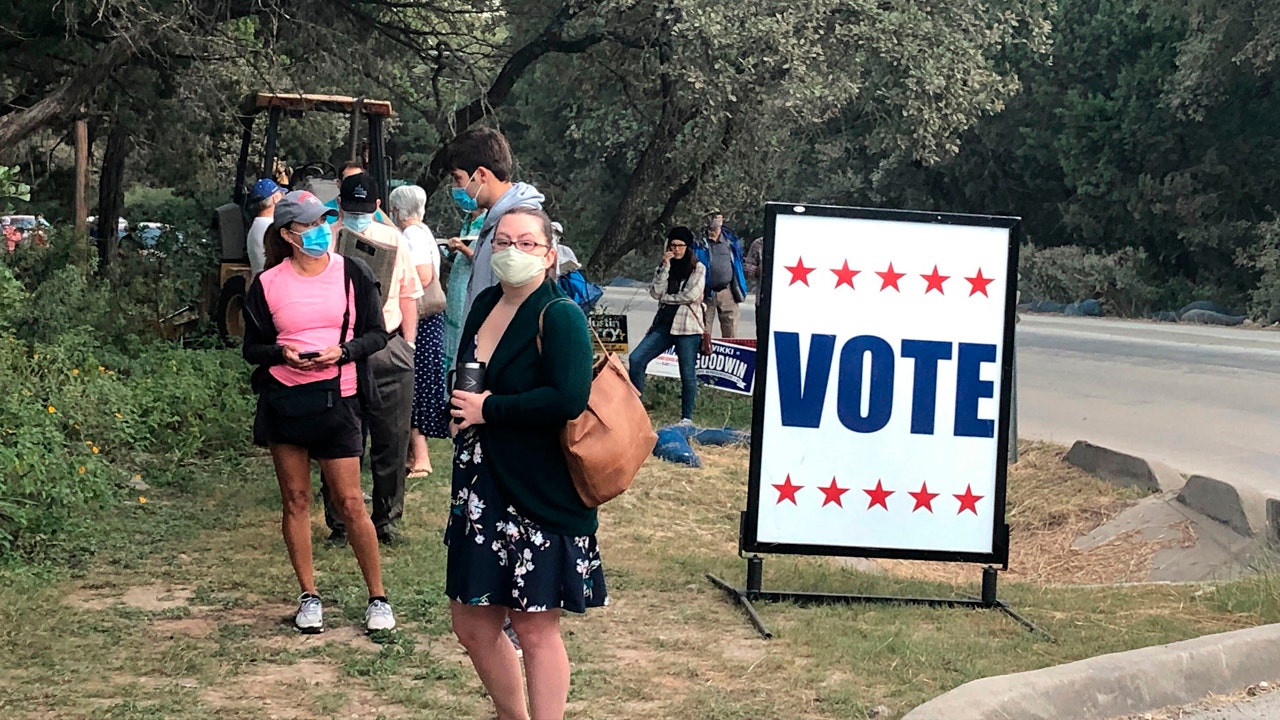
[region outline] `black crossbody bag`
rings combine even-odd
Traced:
[[[332,378],[299,385],[289,386],[277,382],[264,393],[264,398],[272,412],[278,416],[290,418],[302,418],[318,415],[334,407],[341,398],[341,369],[339,374]],[[346,291],[342,324],[339,339],[339,345],[345,341],[350,321],[351,289],[351,281],[348,275],[344,283]]]

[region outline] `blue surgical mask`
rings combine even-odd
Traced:
[[[345,213],[343,219],[343,225],[348,228],[357,233],[363,233],[371,224],[373,220],[373,215],[368,213]]]
[[[476,199],[471,196],[467,191],[465,187],[453,187],[451,191],[453,200],[460,209],[464,212],[470,213],[476,210],[478,206]]]
[[[330,250],[331,232],[327,225],[322,224],[308,229],[300,234],[302,244],[300,249],[307,255],[314,258],[321,258]]]

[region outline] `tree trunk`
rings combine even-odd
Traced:
[[[702,154],[702,161],[690,172],[687,164],[671,159],[678,155],[685,157],[689,152],[678,147],[678,140],[686,125],[698,117],[697,111],[690,109],[676,117],[675,111],[667,113],[670,117],[659,124],[647,145],[605,232],[585,266],[592,277],[606,277],[612,267],[629,253],[642,247],[648,242],[661,243],[661,234],[669,227],[679,205],[696,191],[699,184],[711,173],[719,159],[729,153],[732,142],[741,128],[742,119],[730,115],[721,130],[720,140]],[[651,198],[663,198],[661,208],[656,215],[646,218],[645,214],[653,205],[645,201]]]
[[[119,242],[118,225],[123,209],[123,188],[125,168],[128,151],[128,133],[122,121],[116,117],[109,133],[103,159],[99,182],[99,209],[97,221],[98,246],[100,262],[100,270],[109,267],[118,250]]]

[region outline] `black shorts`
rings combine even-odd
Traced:
[[[301,418],[283,417],[272,411],[267,402],[260,396],[254,424],[254,443],[262,447],[277,444],[295,445],[306,450],[312,459],[336,459],[362,456],[364,448],[360,403],[355,396],[341,398],[337,404],[320,414]]]

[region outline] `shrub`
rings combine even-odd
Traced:
[[[0,386],[0,498],[0,557],[41,558],[80,529],[92,526],[106,504],[134,496],[123,486],[135,473],[160,465],[168,469],[185,462],[245,449],[255,402],[248,388],[248,369],[236,351],[186,349],[160,340],[155,333],[157,307],[181,297],[202,272],[204,260],[193,251],[184,255],[183,240],[174,235],[159,253],[124,255],[108,279],[95,274],[96,260],[83,241],[57,233],[48,248],[26,247],[0,258]]]
[[[1103,304],[1104,312],[1125,316],[1137,316],[1149,312],[1163,294],[1152,280],[1147,256],[1142,250],[1127,248],[1110,254],[1094,252],[1080,246],[1065,246],[1042,248],[1026,245],[1020,249],[1019,270],[1023,301],[1046,300],[1068,303],[1087,298],[1097,299]]]
[[[1258,274],[1257,284],[1250,293],[1248,310],[1250,315],[1257,319],[1271,323],[1280,322],[1280,220],[1256,226],[1256,240],[1248,250],[1240,252],[1237,257],[1237,264]]]

